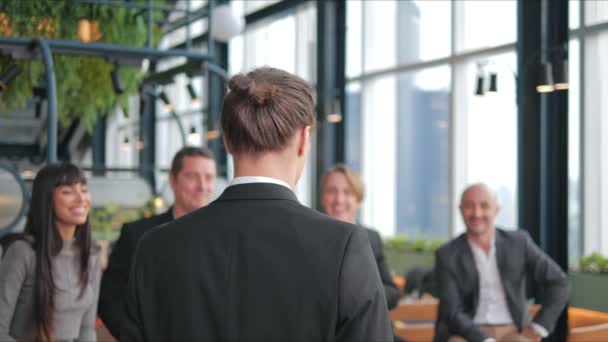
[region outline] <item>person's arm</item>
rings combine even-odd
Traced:
[[[523,238],[525,245],[525,257],[528,276],[532,277],[538,287],[543,289],[543,300],[541,304],[541,308],[534,318],[533,323],[538,324],[548,332],[552,331],[559,316],[566,305],[569,297],[570,288],[567,276],[558,265],[535,244],[527,232],[522,231]],[[540,332],[537,326],[535,331]]]
[[[385,292],[388,310],[392,309],[397,306],[400,298],[400,294],[399,290],[395,284],[389,268],[385,258],[383,244],[379,234],[375,231],[370,231],[370,244],[372,244],[372,251],[373,251],[380,276]]]
[[[472,317],[465,313],[463,309],[462,296],[458,288],[456,280],[451,269],[447,265],[441,253],[436,252],[435,276],[437,280],[437,284],[439,299],[439,319],[446,324],[450,333],[456,335],[463,337],[469,341],[485,341],[490,337],[481,331],[478,325],[474,323]]]
[[[339,278],[338,313],[338,325],[336,331],[336,341],[392,341],[393,339],[384,293],[378,272],[378,268],[371,252],[366,231],[357,228],[351,235],[346,247],[341,267]]]
[[[130,225],[126,224],[122,227],[120,236],[114,246],[109,260],[107,269],[104,272],[101,282],[98,313],[107,329],[115,338],[119,338],[120,328],[124,314],[124,296],[127,286],[133,252],[136,246]]]
[[[101,275],[101,267],[99,255],[96,255],[92,267],[89,271],[91,279],[90,281],[93,292],[93,301],[85,312],[81,324],[79,336],[77,340],[85,342],[90,341],[96,341],[96,325],[98,301]]]
[[[28,242],[16,241],[7,250],[0,263],[0,341],[16,341],[10,335],[10,328],[14,313],[16,304],[21,290],[22,285],[27,276],[29,265],[33,258],[33,251],[28,251],[29,246],[22,245]]]

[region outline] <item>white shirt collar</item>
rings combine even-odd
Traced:
[[[229,186],[242,184],[259,183],[270,183],[280,185],[288,188],[293,191],[291,187],[285,182],[281,180],[269,177],[257,176],[243,176],[241,177],[236,177],[230,182]]]
[[[467,238],[467,241],[470,247],[473,252],[480,252],[484,255],[486,255],[486,254],[482,247],[479,246]],[[490,245],[490,249],[489,254],[495,253],[495,244],[496,236],[494,236],[491,241]]]

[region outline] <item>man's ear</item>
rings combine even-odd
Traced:
[[[233,154],[232,151],[231,147],[227,140],[225,136],[222,135],[222,139],[226,150],[227,152],[228,153],[232,155]]]
[[[309,144],[311,126],[307,125],[299,130],[298,133],[298,148],[297,150],[298,156],[302,156],[305,154]]]

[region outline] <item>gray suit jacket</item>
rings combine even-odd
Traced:
[[[496,255],[500,275],[505,292],[508,309],[516,326],[520,329],[529,322],[526,291],[528,277],[544,290],[544,298],[541,309],[535,317],[534,322],[544,327],[548,331],[552,331],[556,321],[567,302],[569,293],[569,284],[566,276],[559,266],[534,243],[525,230],[507,231],[497,228],[495,237]],[[435,269],[440,302],[438,317],[435,329],[435,341],[446,341],[451,335],[459,335],[470,341],[482,341],[487,337],[473,321],[479,301],[479,278],[472,252],[465,233],[440,248],[436,253],[436,262]]]

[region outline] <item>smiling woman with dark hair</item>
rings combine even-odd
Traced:
[[[92,242],[88,214],[91,202],[85,177],[79,168],[69,163],[49,164],[39,171],[33,183],[31,200],[24,234],[7,248],[0,264],[0,341],[25,340],[49,341],[62,340],[96,341],[95,323],[100,274],[99,247]]]

